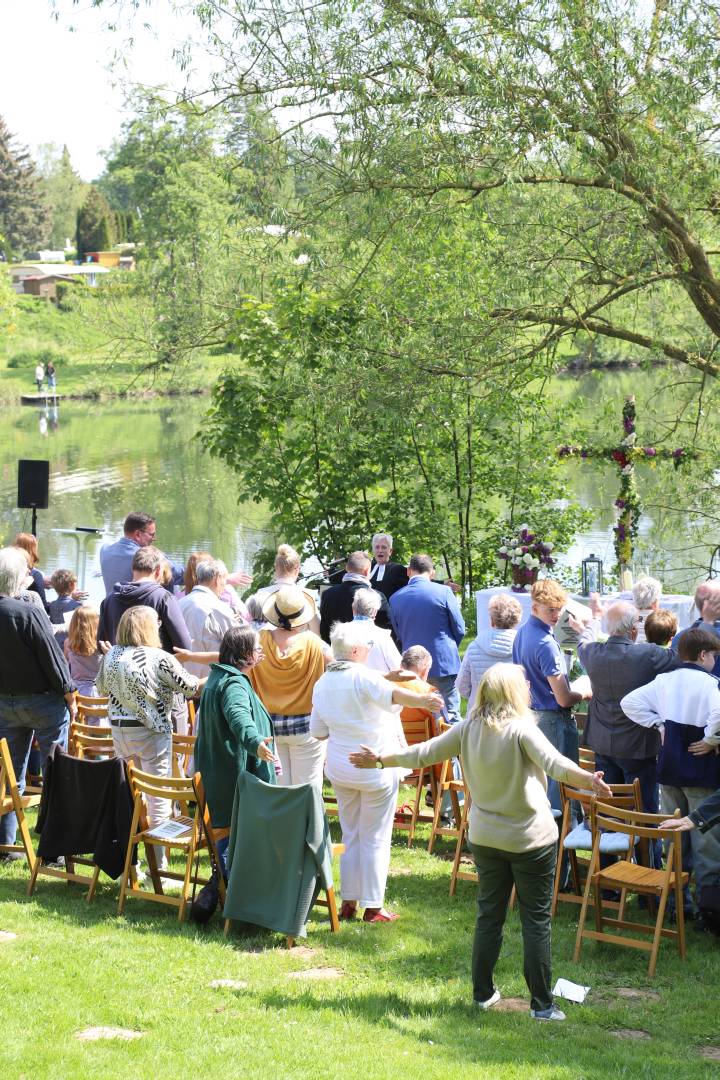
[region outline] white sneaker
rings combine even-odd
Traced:
[[[558,1008],[553,1004],[550,1008],[542,1010],[537,1010],[531,1009],[530,1012],[531,1017],[537,1020],[544,1021],[566,1021],[566,1015]]]
[[[473,1005],[485,1011],[489,1009],[501,1000],[501,995],[498,989],[496,987],[491,997],[484,1001],[475,1001]]]

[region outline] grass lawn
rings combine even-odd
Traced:
[[[69,302],[69,311],[43,300],[27,296],[18,296],[18,310],[12,331],[0,336],[0,402],[19,403],[20,394],[35,393],[34,371],[37,363],[52,359],[57,369],[58,393],[95,396],[124,393],[140,393],[148,389],[163,392],[180,388],[185,392],[210,388],[228,359],[199,352],[179,371],[139,373],[141,366],[149,357],[133,356],[130,343],[125,348],[121,339],[113,340],[101,315],[101,299],[91,295],[80,295]]]
[[[720,942],[688,931],[689,958],[684,964],[664,944],[654,982],[646,980],[646,954],[587,943],[580,966],[571,962],[577,911],[562,910],[554,925],[554,973],[593,987],[585,1006],[565,1004],[566,1024],[537,1024],[523,1011],[480,1014],[470,1006],[469,968],[475,885],[460,881],[456,898],[447,897],[449,863],[418,848],[408,852],[400,833],[393,848],[387,903],[403,916],[395,925],[341,924],[341,933],[330,935],[321,908],[314,911],[306,944],[289,953],[277,934],[223,937],[218,915],[205,931],[177,923],[173,911],[131,900],[123,917],[116,917],[117,886],[105,879],[94,904],[87,905],[79,888],[41,878],[34,898],[26,897],[26,864],[0,865],[0,929],[18,936],[0,941],[0,968],[5,995],[0,1044],[0,1078],[7,1079],[132,1077],[165,1080],[191,1078],[260,1077],[379,1080],[383,1078],[551,1078],[555,1080],[619,1077],[685,1080],[717,1074],[717,1064],[705,1056],[720,1045],[717,996]],[[504,997],[525,997],[518,912],[510,912],[497,979]],[[102,1024],[144,1033],[135,1041],[80,1042],[74,1033]],[[656,992],[657,996],[618,997],[617,987]],[[235,988],[209,988],[215,979],[237,980]],[[332,976],[318,979],[317,968]]]

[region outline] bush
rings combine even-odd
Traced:
[[[17,369],[23,367],[33,368],[39,363],[45,364],[52,361],[56,367],[60,367],[66,363],[66,356],[50,348],[45,349],[33,350],[22,350],[15,353],[8,358],[7,363],[7,368],[12,369]]]

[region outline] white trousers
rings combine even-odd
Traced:
[[[116,756],[139,767],[143,771],[157,776],[166,777],[171,775],[172,737],[170,733],[158,733],[143,727],[122,727],[112,726],[112,735]],[[147,796],[149,826],[153,828],[169,818],[172,810],[171,800]],[[166,847],[155,844],[155,851],[159,867],[163,868],[167,865]]]
[[[274,741],[276,753],[281,763],[282,774],[278,776],[278,783],[283,786],[298,785],[311,783],[322,789],[323,773],[327,742],[323,740],[318,740],[307,733],[295,735],[276,735]]]
[[[342,783],[332,783],[336,796],[345,852],[340,859],[342,901],[355,901],[362,907],[379,908],[383,906],[390,857],[392,830],[397,801],[398,773],[394,770],[383,777],[383,784],[352,787]]]

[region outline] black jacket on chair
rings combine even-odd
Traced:
[[[47,862],[56,861],[59,856],[91,855],[94,863],[110,877],[116,879],[122,874],[130,834],[133,806],[125,762],[117,758],[102,760],[79,759],[69,755],[56,745],[47,762],[39,813],[35,831],[39,834],[38,855]]]
[[[320,595],[320,634],[323,640],[329,643],[331,626],[336,622],[349,622],[353,620],[352,605],[354,596],[358,589],[371,587],[358,581],[350,580],[328,588]],[[389,605],[387,599],[383,594],[381,607],[375,620],[376,626],[386,629],[392,629]]]

